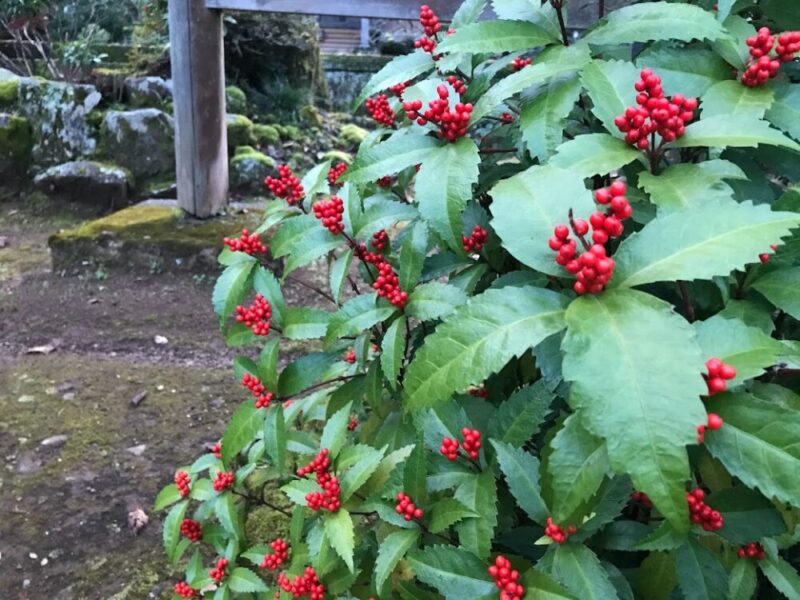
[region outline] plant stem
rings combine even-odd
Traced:
[[[678,281],[677,284],[682,300],[685,318],[691,323],[695,321],[696,319],[695,311],[692,303],[686,283],[682,281]]]
[[[604,17],[605,9],[605,0],[599,0],[598,9],[598,19],[602,19]]]
[[[293,395],[281,398],[282,401],[298,398],[318,389],[337,382],[346,382],[360,375],[351,375],[349,376],[341,376],[318,383],[304,389]]]
[[[300,279],[290,275],[285,278],[315,292],[316,293],[333,303],[336,304],[335,300],[331,295],[320,289]]]
[[[489,154],[504,153],[517,152],[517,148],[488,148],[484,149],[480,149],[479,152],[482,154]]]
[[[561,30],[563,45],[565,46],[569,46],[569,38],[564,19],[563,12],[563,6],[564,0],[551,0],[551,4],[556,11],[559,24]]]

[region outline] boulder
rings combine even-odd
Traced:
[[[243,146],[236,149],[235,155],[230,162],[229,178],[231,190],[242,192],[256,192],[263,190],[265,177],[270,174],[275,165],[275,161],[271,158],[249,146]]]
[[[173,119],[163,111],[153,108],[147,108],[128,111],[110,111],[106,113],[102,126],[101,145],[104,155],[109,157],[116,163],[130,170],[136,178],[150,179],[173,174],[175,168]]]
[[[172,81],[164,79],[160,77],[130,77],[125,79],[124,84],[125,91],[128,99],[128,103],[133,107],[152,108],[163,108],[168,102],[172,101]]]
[[[247,98],[244,92],[239,88],[235,86],[228,86],[225,91],[226,93],[226,105],[228,112],[236,114],[243,114],[247,112]]]
[[[280,135],[275,126],[263,124],[256,124],[253,129],[253,133],[256,143],[261,146],[273,145],[278,143],[280,140]]]
[[[31,126],[28,120],[21,117],[0,112],[0,185],[9,183],[18,184],[23,180],[30,164],[33,143]]]
[[[233,148],[250,145],[254,142],[254,124],[250,119],[243,115],[231,114],[226,114],[227,139],[228,147]]]
[[[35,187],[48,195],[61,199],[89,204],[104,208],[118,208],[128,204],[129,192],[133,182],[130,173],[120,167],[87,161],[75,161],[51,167],[37,175],[34,180]]]

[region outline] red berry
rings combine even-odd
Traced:
[[[278,168],[279,178],[266,177],[265,184],[276,197],[282,198],[286,199],[289,204],[298,204],[303,198],[305,193],[299,179],[293,174],[291,169],[286,165],[280,165]]]
[[[272,314],[270,303],[261,294],[257,294],[254,299],[253,303],[250,307],[236,306],[236,321],[242,323],[253,331],[254,335],[265,336],[269,333],[270,327],[270,321]]]
[[[723,419],[718,415],[714,413],[708,413],[708,421],[707,425],[708,429],[712,430],[716,430],[720,429],[723,425]]]
[[[224,238],[223,242],[228,246],[231,251],[237,252],[243,252],[250,255],[267,253],[268,249],[261,241],[258,234],[250,234],[247,229],[243,229],[240,238]]]

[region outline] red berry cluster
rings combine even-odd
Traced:
[[[392,127],[395,121],[396,115],[395,111],[391,108],[386,95],[382,94],[372,98],[368,98],[365,103],[366,109],[376,123],[388,127]]]
[[[265,180],[265,184],[276,197],[286,199],[289,204],[297,204],[303,199],[305,192],[300,181],[293,173],[290,167],[286,165],[280,165],[278,168],[279,178],[274,178],[267,176]]]
[[[391,186],[393,180],[392,176],[384,176],[376,181],[377,184],[381,187],[382,187],[386,188]]]
[[[686,493],[686,497],[689,508],[692,523],[701,525],[705,531],[714,531],[723,527],[723,518],[721,514],[704,503],[705,492],[701,488],[697,488],[692,491]]]
[[[277,580],[278,584],[284,592],[292,594],[295,599],[308,596],[309,600],[324,600],[325,594],[325,586],[320,583],[313,567],[307,566],[303,576],[298,576],[291,580],[283,573],[279,574]]]
[[[708,396],[712,396],[722,392],[727,388],[726,380],[730,380],[735,378],[737,373],[736,369],[732,365],[724,363],[719,358],[713,357],[705,362],[708,373],[704,377],[706,381],[708,389]]]
[[[348,431],[355,431],[359,424],[359,420],[357,416],[353,416],[350,420],[347,427]]]
[[[190,491],[189,485],[191,481],[190,475],[185,471],[180,470],[175,474],[174,481],[180,493],[181,497],[185,497],[189,495]]]
[[[481,398],[489,398],[489,392],[487,388],[483,385],[480,386],[475,386],[471,387],[468,391],[471,396]]]
[[[231,471],[227,472],[219,471],[216,475],[213,481],[213,489],[218,492],[221,492],[229,488],[233,485],[235,477],[234,473]]]
[[[240,306],[236,306],[236,321],[242,323],[247,327],[251,329],[255,335],[262,336],[266,336],[269,332],[272,313],[270,304],[262,294],[257,294],[254,299],[253,303],[248,307]]]
[[[455,92],[461,96],[465,95],[467,91],[467,87],[464,81],[463,81],[454,75],[450,75],[447,79],[448,83],[450,83],[453,88]]]
[[[755,36],[748,37],[746,40],[751,58],[746,69],[741,77],[741,81],[745,86],[754,87],[763,85],[776,76],[782,63],[792,61],[800,50],[800,32],[786,32],[779,35],[777,39],[778,44],[775,48],[775,37],[768,27],[761,27]],[[774,47],[775,57],[769,56]]]
[[[723,426],[724,422],[720,416],[714,413],[709,413],[707,417],[707,424],[705,425],[701,424],[697,426],[697,442],[699,445],[704,443],[706,429],[717,430]]]
[[[500,120],[505,123],[510,123],[514,122],[515,118],[512,114],[508,112],[503,112],[500,117]]]
[[[443,28],[435,12],[427,5],[420,6],[419,21],[423,28],[425,35],[431,37],[435,36]]]
[[[238,252],[243,252],[250,255],[266,253],[268,249],[261,241],[260,237],[256,233],[250,234],[247,229],[243,229],[240,238],[223,238],[224,244],[228,246],[231,251]]]
[[[241,383],[251,391],[256,400],[255,404],[256,408],[262,408],[266,407],[274,400],[275,396],[272,392],[267,392],[265,387],[258,377],[256,377],[248,373],[244,373],[242,379]]]
[[[694,112],[698,105],[697,98],[686,98],[680,94],[676,94],[670,99],[665,96],[661,83],[661,79],[649,69],[643,69],[640,74],[640,79],[635,85],[637,92],[636,101],[639,107],[628,107],[623,115],[616,117],[614,122],[620,131],[626,133],[625,141],[643,150],[650,149],[654,142],[656,132],[660,135],[663,143],[672,141],[684,135],[686,123],[694,119]]]
[[[342,199],[336,196],[332,196],[329,200],[317,202],[313,205],[313,209],[315,217],[322,221],[323,226],[329,230],[334,235],[339,235],[344,229],[344,225],[342,222],[344,210],[344,205]]]
[[[356,350],[349,350],[345,353],[344,358],[344,360],[350,364],[354,364],[357,360],[357,355],[355,351]]]
[[[737,556],[740,558],[755,558],[758,560],[763,560],[766,556],[765,551],[762,545],[756,542],[752,542],[742,547],[737,550]]]
[[[191,519],[185,518],[180,525],[180,534],[187,538],[192,542],[198,542],[202,537],[203,533],[201,524],[197,521]]]
[[[414,46],[416,48],[421,48],[425,52],[433,55],[437,44],[434,39],[423,36],[416,40],[415,39]],[[439,56],[434,56],[435,61]]]
[[[371,241],[372,247],[379,251],[384,250],[387,246],[389,242],[388,233],[382,229],[373,234]]]
[[[772,254],[768,253],[762,253],[760,254],[759,255],[759,259],[761,263],[767,263],[770,259]],[[773,252],[777,251],[778,247],[778,244],[771,244],[770,247]]]
[[[452,461],[456,461],[458,457],[458,453],[460,445],[456,439],[445,437],[442,441],[440,449],[440,453],[445,456],[448,460]]]
[[[280,566],[287,560],[289,547],[287,543],[281,538],[277,538],[269,545],[273,550],[273,554],[265,555],[261,564],[261,568],[272,570],[276,570]]]
[[[330,168],[328,174],[327,178],[330,185],[335,185],[340,177],[347,171],[348,166],[346,163],[342,162]]]
[[[224,558],[219,558],[216,563],[215,567],[209,570],[209,575],[216,583],[220,583],[227,575],[226,571],[229,561]]]
[[[575,534],[577,530],[575,526],[569,526],[566,531],[552,521],[552,518],[548,517],[546,521],[546,526],[544,531],[545,535],[551,538],[555,543],[562,544],[566,542],[569,536]]]
[[[175,584],[173,589],[174,589],[175,594],[183,598],[193,598],[199,594],[198,590],[195,589],[188,585],[188,582],[182,581]]]
[[[532,58],[516,57],[512,64],[512,69],[516,72],[521,70],[532,63]]]
[[[525,590],[523,586],[517,582],[520,576],[519,571],[513,569],[509,560],[500,554],[496,558],[494,564],[489,566],[488,572],[495,580],[497,586],[500,590],[500,600],[521,600],[525,594]]]
[[[422,107],[422,101],[418,100],[404,103],[403,107],[408,118],[415,121],[420,125],[424,125],[430,122],[436,125],[439,129],[438,136],[450,142],[454,142],[466,134],[473,107],[471,103],[456,103],[453,110],[450,109],[449,96],[449,90],[443,83],[437,86],[438,98],[429,102],[429,107],[424,113],[420,114]]]
[[[341,505],[339,480],[329,472],[331,464],[328,448],[323,448],[309,464],[297,470],[297,475],[303,477],[313,472],[316,476],[316,482],[324,490],[320,492],[313,492],[306,495],[307,506],[314,511],[318,511],[324,508],[330,512],[337,512]]]
[[[211,447],[211,452],[214,454],[215,458],[220,459],[222,458],[222,443],[223,442],[219,441]]]
[[[590,222],[593,230],[592,239],[594,243],[605,244],[608,239],[617,237],[623,233],[622,221],[626,220],[632,216],[632,208],[626,197],[626,184],[621,181],[615,181],[611,186],[596,190],[594,196],[597,203],[608,207],[606,213],[596,212],[591,215]]]
[[[649,497],[646,493],[639,491],[633,491],[630,497],[633,502],[641,504],[644,508],[651,509],[653,506],[653,504]]]
[[[462,433],[463,439],[462,446],[464,450],[470,458],[474,459],[478,458],[481,445],[481,432],[475,429],[463,428]]]
[[[378,270],[378,275],[371,287],[377,291],[379,296],[388,299],[390,303],[399,308],[403,308],[408,300],[408,293],[403,291],[400,287],[399,279],[391,265],[381,254],[369,252],[364,244],[360,243],[355,248],[355,252],[359,259],[367,263],[373,264]]]
[[[393,93],[397,98],[401,98],[406,88],[410,86],[412,82],[410,80],[404,82],[393,85],[389,87],[389,91]]]
[[[485,229],[478,225],[475,225],[470,235],[471,236],[462,236],[462,244],[465,251],[469,253],[474,252],[480,252],[488,239],[488,233]]]
[[[406,521],[416,520],[421,519],[424,515],[424,510],[415,506],[410,497],[401,491],[396,497],[398,503],[395,508],[395,512],[403,516]]]

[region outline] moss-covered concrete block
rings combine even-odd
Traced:
[[[261,146],[272,145],[277,144],[280,140],[280,135],[275,126],[262,124],[255,124],[253,130],[253,132],[256,143]]]
[[[249,146],[241,146],[236,149],[234,157],[230,161],[229,177],[231,189],[240,192],[257,192],[263,189],[265,177],[270,174],[275,165],[275,160]]]
[[[4,113],[0,113],[0,176],[3,180],[0,185],[7,182],[18,183],[22,181],[30,164],[33,146],[32,129],[28,120],[22,117]]]
[[[107,159],[130,170],[137,179],[151,179],[173,174],[175,167],[174,142],[174,126],[172,117],[157,108],[146,108],[128,111],[108,111],[104,118],[101,136],[101,151]]]
[[[117,166],[88,161],[74,161],[49,168],[35,176],[34,183],[37,189],[54,198],[94,205],[102,209],[117,208],[127,205],[129,200],[129,193],[133,186],[133,178],[129,171]]]
[[[128,102],[131,107],[152,108],[163,108],[167,102],[172,101],[172,83],[159,77],[130,77],[125,79],[124,83],[124,87]]]
[[[228,148],[233,148],[250,145],[254,144],[254,125],[252,121],[244,115],[232,114],[226,114],[226,123],[228,143]]]
[[[247,113],[247,97],[243,90],[235,86],[229,86],[225,88],[227,112],[235,114],[243,114]]]

